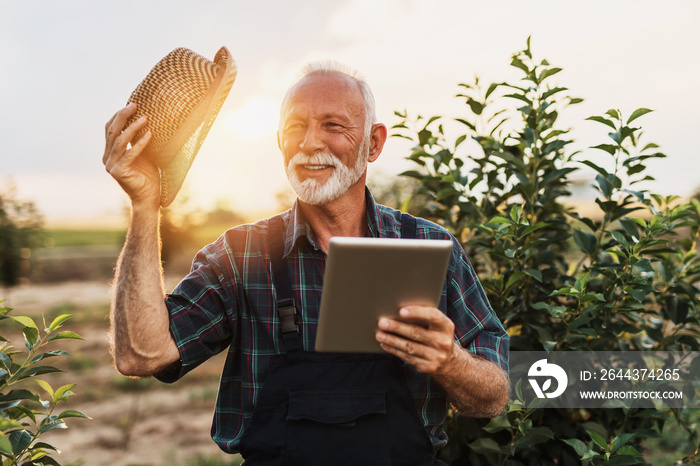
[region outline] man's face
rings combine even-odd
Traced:
[[[369,138],[365,131],[365,108],[360,89],[351,79],[340,74],[327,75],[313,75],[305,77],[293,89],[282,117],[279,136],[279,142],[290,183],[301,200],[309,204],[322,205],[337,199],[352,186],[364,179],[369,151]]]

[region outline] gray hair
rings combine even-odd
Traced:
[[[320,60],[307,63],[302,67],[301,76],[288,90],[281,104],[280,125],[288,104],[289,100],[293,91],[297,85],[304,77],[316,75],[329,75],[340,74],[351,78],[358,86],[362,94],[365,110],[364,132],[366,137],[370,134],[372,126],[377,122],[376,113],[375,100],[368,83],[357,71],[341,63],[330,60]]]

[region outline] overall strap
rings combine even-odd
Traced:
[[[284,223],[282,217],[278,215],[270,219],[268,234],[268,240],[272,272],[272,279],[277,292],[276,309],[281,325],[280,329],[285,347],[288,352],[301,351],[300,332],[298,321],[298,314],[293,291],[286,265],[286,261],[283,257],[285,244],[284,239]]]
[[[406,213],[402,213],[401,218],[401,237],[407,239],[416,239],[416,218]]]

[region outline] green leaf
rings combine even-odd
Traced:
[[[18,455],[28,448],[31,444],[32,438],[31,434],[25,430],[16,430],[9,433],[9,439],[14,455]]]
[[[3,433],[5,432],[0,432],[0,454],[2,454],[6,456],[12,456],[13,454],[12,445],[9,438]]]
[[[507,218],[500,216],[496,216],[491,219],[487,222],[487,226],[489,224],[511,224],[514,222],[508,218]]]
[[[627,121],[627,125],[628,124],[634,120],[644,115],[653,111],[653,110],[646,108],[640,108],[636,110],[632,113],[632,114]]]
[[[568,88],[560,87],[557,87],[550,89],[547,91],[542,95],[542,99],[545,100],[549,97],[559,92],[568,90]]]
[[[542,275],[541,271],[534,269],[526,269],[525,272],[528,275],[534,278],[539,282],[542,282]]]
[[[512,61],[511,62],[511,66],[513,66],[520,69],[526,73],[527,74],[530,72],[529,67],[516,57],[513,57]]]
[[[632,217],[628,219],[628,220],[632,221],[638,224],[644,229],[646,229],[647,223],[646,225],[646,221],[641,218],[637,217]]]
[[[467,445],[476,452],[482,454],[487,453],[500,452],[500,448],[497,442],[490,438],[481,438]]]
[[[56,390],[55,394],[53,396],[53,400],[54,404],[59,403],[57,402],[61,401],[67,397],[67,396],[73,394],[69,390],[75,386],[75,384],[68,384],[63,386]]]
[[[48,328],[49,334],[59,328],[64,322],[72,317],[72,315],[68,314],[64,314],[55,318],[49,326]]]
[[[620,115],[618,111],[614,109],[611,109],[606,112],[606,114],[607,114],[614,118],[618,120],[620,120]]]
[[[454,120],[463,124],[469,128],[473,131],[476,131],[476,126],[473,124],[463,119],[457,118]]]
[[[629,292],[636,301],[641,304],[644,300],[646,294],[647,293],[642,290],[638,289],[631,289]]]
[[[487,98],[495,91],[498,86],[500,86],[500,83],[491,83],[485,95],[485,99],[489,99]]]
[[[609,199],[612,194],[613,186],[607,178],[600,175],[596,175],[596,180],[604,197]]]
[[[575,242],[579,246],[580,250],[587,254],[591,255],[595,253],[596,243],[597,241],[595,236],[589,233],[584,232],[580,230],[575,229],[573,234]]]
[[[601,145],[594,146],[591,148],[602,150],[608,153],[613,156],[614,156],[617,151],[617,146],[608,144],[599,144]]]
[[[67,426],[64,421],[60,419],[56,416],[50,416],[45,418],[40,425],[39,432],[43,434],[49,431],[57,429],[67,429]]]
[[[643,272],[653,273],[654,271],[653,267],[649,259],[644,258],[638,262],[633,266],[633,269],[639,270]]]
[[[66,351],[62,350],[54,350],[50,351],[47,351],[49,352],[39,354],[32,359],[31,364],[34,364],[46,358],[58,356],[71,356],[69,355],[71,354]]]
[[[609,174],[605,169],[594,163],[587,160],[583,160],[585,161],[580,161],[580,163],[584,164],[590,167],[596,171],[603,176],[607,178]]]
[[[631,433],[625,433],[621,434],[613,439],[611,443],[613,446],[611,452],[614,453],[616,452],[625,445],[637,435],[636,431]],[[619,453],[622,454],[624,453]]]
[[[579,456],[579,457],[583,457],[589,450],[587,446],[584,442],[579,439],[574,438],[572,439],[564,439],[563,441],[574,449]]]
[[[456,150],[459,145],[467,138],[467,135],[461,135],[461,136],[457,138],[455,142],[454,149]]]
[[[76,418],[91,419],[90,417],[79,411],[73,410],[67,410],[62,412],[58,415],[57,419]]]
[[[601,116],[592,116],[585,119],[598,122],[604,124],[608,126],[614,130],[616,130],[615,124],[611,121]]]
[[[621,232],[617,231],[612,231],[611,234],[616,241],[621,244],[622,244],[628,251],[630,247],[629,243]]]
[[[416,179],[421,180],[424,178],[424,174],[414,170],[408,170],[410,171],[401,172],[399,176],[409,177],[412,178]]]
[[[631,189],[623,189],[624,192],[629,193],[635,197],[636,197],[639,202],[644,202],[644,193],[640,191],[635,191]]]
[[[35,366],[31,367],[27,367],[19,372],[18,372],[16,376],[18,380],[45,374],[58,372],[62,372],[61,370],[55,367],[51,366]]]
[[[19,400],[29,400],[38,401],[40,396],[26,389],[15,389],[5,394],[0,394],[0,402],[5,402]]]
[[[12,365],[12,359],[4,352],[0,351],[0,364],[2,364],[6,369],[10,370]]]
[[[506,290],[513,286],[516,283],[523,277],[523,273],[521,272],[517,272],[510,276],[510,277],[506,284],[505,289]],[[506,251],[506,256],[508,256],[508,254]]]
[[[570,167],[568,168],[554,170],[549,173],[542,179],[541,184],[542,187],[547,186],[551,182],[560,178],[563,178],[564,182],[567,179],[562,177],[568,174],[579,169],[576,167]]]
[[[25,339],[25,345],[30,352],[33,349],[39,338],[39,332],[36,328],[28,327],[24,327],[23,332]]]
[[[47,341],[50,342],[52,341],[65,339],[84,340],[81,336],[76,333],[69,331],[64,331],[57,334],[52,335]]]
[[[510,94],[504,95],[504,97],[516,99],[522,101],[530,106],[532,106],[532,101],[525,96],[521,94],[517,94],[513,93],[515,94]]]
[[[630,445],[625,445],[621,447],[617,453],[620,455],[623,455],[637,457],[641,457],[642,455],[641,453],[632,446]]]
[[[539,76],[538,81],[541,82],[545,80],[547,78],[562,71],[562,68],[550,68],[542,71]]]
[[[483,112],[484,106],[483,104],[471,98],[467,98],[467,103],[474,114],[479,115]]]
[[[520,220],[522,212],[522,205],[518,204],[512,207],[510,211],[510,217],[513,221],[517,223]]]
[[[32,454],[31,458],[32,464],[40,464],[43,466],[45,466],[43,462],[43,461],[37,463],[37,460],[46,456],[48,454],[40,449],[32,449]]]
[[[511,427],[511,424],[507,416],[499,416],[491,419],[487,425],[482,428],[484,430],[490,433],[495,433]]]
[[[419,146],[424,146],[428,144],[429,141],[432,137],[432,133],[430,130],[424,129],[418,132],[419,143],[418,141]]]
[[[51,457],[47,456],[45,456],[41,458],[40,464],[44,466],[62,466],[58,462]]]
[[[54,392],[52,388],[48,383],[44,381],[39,379],[35,379],[35,381],[42,389],[48,393],[50,397],[54,398]]]
[[[440,119],[441,118],[443,118],[440,116],[434,116],[430,118],[424,127],[427,128],[431,123]]]
[[[586,431],[594,442],[597,445],[603,449],[606,449],[608,445],[606,441],[601,435],[594,431],[586,430]]]
[[[9,317],[24,326],[28,327],[39,330],[34,320],[29,317],[23,316],[11,316]]]

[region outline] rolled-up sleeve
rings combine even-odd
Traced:
[[[447,313],[456,326],[455,335],[460,344],[474,354],[492,361],[500,366],[503,370],[508,371],[509,337],[490,304],[469,260],[461,247],[456,244],[450,263],[446,285],[447,303]]]
[[[236,313],[235,293],[232,289],[234,281],[230,275],[231,271],[217,262],[217,258],[226,257],[220,249],[224,247],[220,241],[210,245],[198,253],[193,262],[190,272],[164,300],[170,315],[170,331],[180,352],[180,361],[155,377],[166,383],[174,382],[211,357],[226,349],[234,337],[234,331],[229,318]]]

